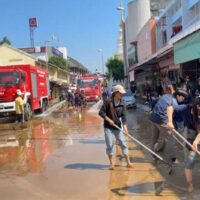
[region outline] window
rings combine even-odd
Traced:
[[[130,67],[134,64],[138,62],[137,53],[137,43],[133,44],[133,48],[132,46],[128,51],[128,59],[129,67]]]
[[[167,34],[166,30],[162,32],[162,42],[164,46],[167,42]]]
[[[26,81],[26,74],[22,72],[21,76],[22,82],[23,85]]]
[[[0,85],[3,86],[11,86],[18,85],[19,83],[19,73],[17,72],[1,72],[0,75]]]
[[[99,81],[97,80],[99,79],[89,80],[80,80],[80,78],[77,82],[77,85],[81,87],[93,87],[97,86]]]

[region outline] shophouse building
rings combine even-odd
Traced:
[[[156,22],[155,24],[155,20],[152,16],[152,18],[148,20],[148,21],[141,30],[138,34],[136,38],[137,42],[137,53],[138,63],[134,65],[129,68],[129,71],[133,73],[134,70],[135,78],[136,83],[137,81],[138,89],[139,89],[142,84],[147,80],[148,82],[148,78],[150,79],[153,73],[157,71],[158,68],[157,63],[152,60],[152,62],[148,63],[145,62],[145,60],[149,59],[150,56],[156,52],[156,45],[155,28]]]
[[[150,8],[150,1],[148,0],[134,0],[128,3],[128,15],[125,21],[126,42],[126,48],[125,48],[127,52],[126,55],[127,70],[127,75],[130,82],[134,80],[134,74],[133,72],[129,72],[129,68],[138,62],[137,53],[137,36],[138,34],[151,17]]]
[[[129,71],[129,77],[134,71],[135,79],[140,85],[143,80],[147,79],[151,82],[156,80],[157,82],[161,81],[163,86],[170,82],[176,85],[179,81],[179,77],[183,77],[189,75],[191,80],[195,80],[199,75],[200,63],[199,61],[200,55],[200,0],[172,0],[168,5],[162,12],[160,16],[156,18],[155,27],[155,35],[156,39],[150,42],[146,42],[145,38],[152,38],[153,31],[147,31],[147,24],[138,32],[137,39],[135,43],[137,43],[136,53],[135,55],[138,59],[136,63],[130,66]],[[139,41],[143,41],[143,47],[140,51]],[[154,53],[154,47],[156,48]],[[153,84],[156,86],[156,83]]]

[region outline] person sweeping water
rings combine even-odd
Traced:
[[[114,138],[118,141],[119,144],[123,154],[126,160],[128,169],[133,167],[133,165],[130,161],[130,159],[128,153],[128,148],[125,140],[125,136],[122,131],[121,131],[114,126],[116,125],[121,128],[123,128],[124,132],[128,133],[126,122],[125,107],[122,101],[122,97],[124,93],[126,93],[124,88],[120,85],[117,85],[113,87],[111,96],[109,99],[105,101],[100,109],[99,114],[104,120],[104,130],[106,146],[106,152],[108,156],[110,164],[110,169],[114,169],[114,156],[113,158],[114,152],[114,147],[115,143]]]

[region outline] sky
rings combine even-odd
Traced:
[[[45,46],[45,42],[54,34],[59,41],[60,46],[67,47],[69,56],[77,60],[86,67],[93,72],[97,69],[98,71],[102,71],[102,55],[99,49],[102,49],[104,63],[117,52],[117,40],[119,33],[120,12],[116,9],[122,0],[0,0],[1,9],[0,16],[0,41],[5,36],[8,38],[12,46],[16,48],[30,47],[30,33],[28,19],[35,17],[37,18],[38,26],[34,31],[34,42],[35,46]],[[48,46],[57,46],[58,41],[51,41]],[[127,8],[127,4],[131,0],[123,0],[123,4],[126,10]]]

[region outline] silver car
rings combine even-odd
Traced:
[[[123,95],[122,99],[127,109],[128,108],[136,108],[136,98],[135,98],[133,93],[129,90],[127,90],[127,92]]]

